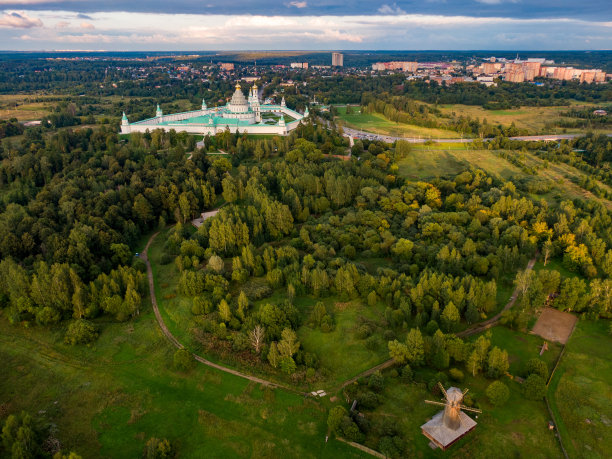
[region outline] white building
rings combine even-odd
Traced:
[[[286,135],[298,126],[301,120],[309,115],[307,108],[303,115],[286,107],[284,97],[279,105],[260,103],[257,86],[253,85],[249,93],[248,100],[244,95],[239,83],[229,103],[222,107],[208,108],[204,99],[200,110],[164,115],[158,104],[155,117],[132,123],[129,122],[127,116],[123,114],[121,126],[121,133],[144,132],[156,129],[173,129],[178,132],[186,132],[195,134],[212,135],[228,129],[232,132],[247,132],[251,134],[263,134]]]

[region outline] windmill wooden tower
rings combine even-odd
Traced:
[[[468,407],[462,404],[463,398],[468,390],[462,391],[456,387],[450,387],[447,392],[442,385],[438,383],[441,390],[444,395],[444,402],[431,401],[427,400],[425,402],[431,404],[444,406],[444,411],[439,412],[426,423],[421,426],[423,434],[427,437],[437,446],[444,450],[475,428],[477,423],[461,410],[467,411],[481,413],[481,410]]]

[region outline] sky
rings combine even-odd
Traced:
[[[409,1],[333,0],[232,0],[150,0],[145,2],[136,0],[0,0],[0,50],[98,50],[123,51],[274,50],[482,50],[612,50],[612,0],[431,0]]]

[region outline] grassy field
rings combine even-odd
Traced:
[[[328,310],[332,310],[336,321],[336,327],[332,332],[326,333],[303,325],[297,332],[305,350],[314,352],[318,355],[322,365],[330,375],[324,382],[326,388],[332,383],[337,384],[354,376],[388,359],[388,352],[387,343],[380,334],[375,332],[366,348],[366,339],[357,339],[356,334],[356,329],[361,319],[373,324],[373,329],[381,320],[384,309],[382,305],[371,307],[364,305],[360,299],[346,303],[327,300]]]
[[[435,145],[415,148],[404,158],[398,161],[400,175],[415,180],[431,179],[437,177],[456,175],[471,168],[479,168],[494,176],[504,180],[514,178],[533,177],[528,175],[521,169],[500,156],[493,151],[487,150],[477,150],[455,149]],[[556,204],[562,200],[567,199],[597,200],[609,208],[612,208],[612,203],[604,198],[600,198],[576,184],[573,180],[584,178],[585,174],[581,171],[567,164],[547,163],[533,154],[521,152],[518,156],[519,161],[527,167],[537,168],[537,177],[547,180],[552,190],[540,195],[531,194],[534,200],[546,199],[550,204]],[[605,190],[612,190],[609,186],[596,180],[596,185]]]
[[[353,108],[353,114],[346,114],[346,107],[337,107],[340,123],[348,127],[355,129],[361,129],[369,132],[386,135],[395,136],[430,138],[461,138],[460,134],[454,131],[439,129],[429,128],[402,123],[397,123],[389,120],[382,115],[377,113],[369,114],[362,114],[358,112],[358,108]]]
[[[0,95],[0,120],[16,118],[20,121],[24,121],[39,120],[50,113],[57,102],[62,96],[52,95],[39,95],[33,94],[29,95],[11,94]],[[39,99],[49,99],[49,101],[42,101]]]
[[[612,446],[612,364],[609,353],[612,348],[612,338],[609,327],[611,322],[602,320],[597,322],[580,320],[567,344],[565,354],[549,385],[549,398],[557,419],[564,443],[570,457],[599,458],[609,457]]]
[[[467,170],[471,167],[483,169],[490,174],[505,179],[524,173],[517,167],[488,150],[459,150],[435,149],[432,145],[431,150],[417,149],[412,150],[407,156],[398,162],[400,175],[413,179],[424,179],[458,174],[463,171]]]
[[[566,131],[554,125],[561,120],[570,120],[560,114],[569,110],[570,106],[534,107],[525,106],[518,109],[504,110],[487,110],[479,106],[474,106],[455,104],[457,105],[443,105],[439,107],[443,114],[450,115],[454,113],[458,116],[468,116],[472,118],[486,119],[488,124],[497,125],[501,125],[508,128],[513,122],[518,129],[527,129],[534,134],[539,133],[562,133]],[[591,104],[581,103],[572,105],[573,108],[588,107],[594,106]],[[577,133],[585,131],[580,129],[566,129],[567,133]]]
[[[0,422],[9,414],[26,410],[45,424],[57,425],[57,437],[65,448],[76,451],[86,458],[132,458],[141,456],[145,442],[151,437],[168,438],[176,447],[181,458],[258,457],[366,457],[361,453],[342,443],[332,440],[325,444],[327,408],[325,404],[282,391],[265,389],[243,379],[200,365],[186,375],[170,369],[174,350],[160,333],[152,313],[149,309],[134,321],[122,324],[110,323],[101,324],[102,331],[99,340],[90,347],[71,347],[63,344],[63,327],[51,330],[35,328],[31,329],[10,326],[0,315],[0,358],[3,363],[3,375],[0,379]]]
[[[478,424],[474,431],[454,445],[446,453],[439,450],[433,451],[428,446],[429,440],[421,434],[420,427],[429,418],[439,411],[438,407],[425,404],[424,399],[437,400],[436,396],[427,391],[423,385],[415,384],[404,384],[394,378],[386,378],[386,387],[384,391],[385,402],[373,412],[372,417],[385,416],[397,419],[397,425],[406,440],[405,445],[409,448],[407,457],[455,457],[464,458],[471,457],[482,458],[505,457],[560,457],[561,453],[556,440],[547,427],[549,417],[544,402],[529,401],[524,398],[519,384],[507,378],[502,379],[510,387],[511,395],[507,403],[501,407],[494,407],[488,401],[485,394],[486,389],[492,381],[481,375],[473,377],[465,372],[466,376],[464,382],[451,384],[458,385],[461,389],[469,388],[471,396],[483,411],[476,420]],[[515,374],[520,371],[527,360],[538,355],[537,345],[542,340],[532,335],[510,330],[499,326],[492,329],[491,343],[509,351],[510,373]],[[550,364],[560,352],[560,346],[554,345],[543,358]],[[435,373],[431,370],[417,370],[417,378],[430,379]],[[373,442],[369,446],[375,447]]]

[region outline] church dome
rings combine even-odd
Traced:
[[[239,84],[236,84],[236,90],[232,97],[229,105],[230,111],[236,113],[240,113],[247,112],[249,107],[248,103],[243,93]]]

